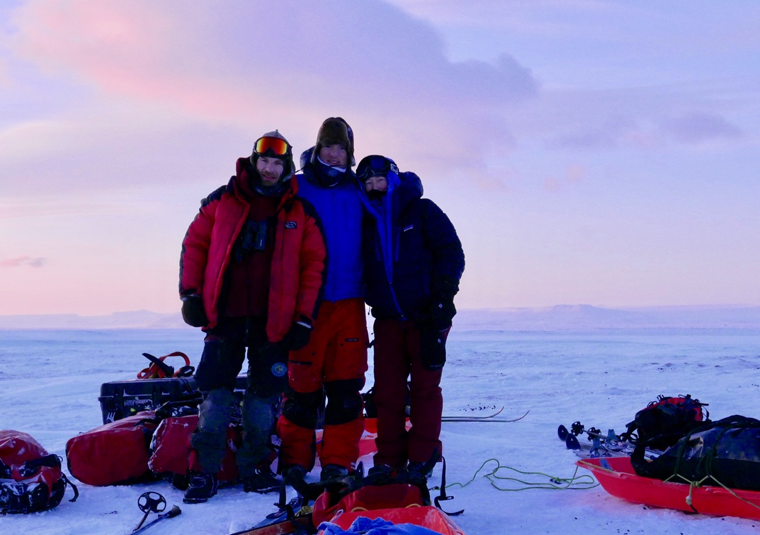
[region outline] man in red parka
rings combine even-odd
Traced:
[[[200,210],[184,238],[180,263],[180,290],[183,318],[189,325],[202,328],[206,333],[203,353],[195,375],[196,385],[203,395],[197,430],[192,434],[191,479],[183,501],[187,503],[204,502],[217,492],[217,477],[226,449],[226,433],[234,400],[233,391],[248,348],[248,380],[242,409],[243,443],[236,453],[238,469],[246,491],[265,492],[275,491],[279,483],[271,470],[269,441],[280,397],[287,384],[288,351],[302,349],[309,341],[321,296],[326,255],[326,247],[315,210],[309,202],[297,196],[298,184],[291,180],[295,170],[291,145],[276,131],[266,134],[256,141],[251,157],[238,158],[236,176],[202,201]]]

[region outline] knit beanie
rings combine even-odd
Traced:
[[[316,158],[323,147],[336,144],[339,144],[346,148],[350,168],[356,164],[354,157],[354,144],[353,131],[346,121],[340,117],[330,117],[324,121],[319,130],[317,137],[316,145],[312,155],[312,162],[316,162]]]

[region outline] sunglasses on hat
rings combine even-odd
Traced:
[[[391,171],[398,175],[399,171],[397,166],[393,160],[377,155],[372,155],[362,159],[357,168],[356,174],[358,178],[364,181],[373,176],[386,176]]]
[[[262,137],[257,140],[254,145],[254,150],[257,154],[264,155],[268,152],[275,156],[280,157],[288,155],[291,151],[291,147],[285,140],[274,137]]]

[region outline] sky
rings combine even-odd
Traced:
[[[205,196],[229,180],[238,157],[249,155],[254,141],[263,133],[278,128],[299,153],[313,146],[320,123],[329,116],[342,116],[353,126],[357,158],[382,153],[421,177],[426,194],[448,214],[462,239],[467,265],[456,302],[459,308],[541,307],[562,304],[626,307],[669,305],[760,305],[760,214],[755,206],[760,195],[760,35],[756,27],[760,5],[753,1],[469,0],[281,0],[182,1],[178,0],[7,0],[0,5],[0,315],[63,313],[96,315],[129,310],[178,311],[178,262],[182,238]]]

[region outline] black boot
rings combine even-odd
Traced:
[[[216,494],[218,485],[217,479],[215,475],[208,474],[200,472],[191,472],[190,475],[188,488],[185,492],[183,502],[190,504],[206,502],[210,498]]]
[[[339,479],[347,476],[349,472],[348,468],[340,465],[334,464],[328,464],[322,468],[320,479],[322,482],[334,479]]]
[[[275,475],[268,466],[266,467],[256,468],[253,475],[243,477],[244,492],[255,492],[265,494],[263,493],[276,492],[280,487],[280,482],[275,476]]]
[[[430,463],[414,462],[409,462],[407,469],[410,474],[420,476],[427,479],[432,475],[434,465],[430,465]]]

